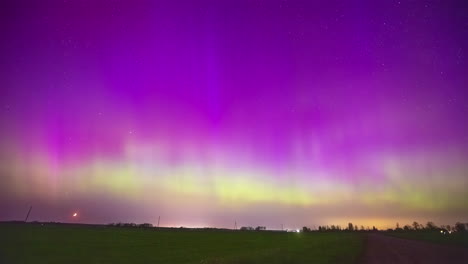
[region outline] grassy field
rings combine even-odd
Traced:
[[[190,230],[164,230],[129,228],[53,225],[11,224],[2,223],[0,227],[0,263],[32,263],[36,264],[45,263],[49,264],[58,263],[165,263],[169,264],[184,263],[315,263],[354,263],[361,252],[363,245],[363,240],[361,234],[343,233],[303,233],[220,231]]]
[[[386,233],[389,235],[401,238],[419,240],[425,241],[442,244],[453,245],[463,246],[468,247],[468,233],[465,232],[461,233],[455,233],[444,235],[439,232],[441,231],[429,231],[425,232],[398,232]]]

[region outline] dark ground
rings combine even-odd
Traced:
[[[146,264],[150,263],[159,264],[300,264],[354,264],[362,251],[364,235],[342,232],[306,233],[294,233],[261,231],[196,230],[174,228],[170,229],[95,226],[90,225],[50,224],[22,224],[0,223],[0,264],[61,264],[66,263],[81,264]]]
[[[409,264],[434,264],[443,263],[464,264],[468,263],[468,248],[464,247],[450,246],[420,241],[396,238],[379,234],[368,234],[365,248],[360,263],[365,264],[384,264],[388,263]]]
[[[49,264],[60,263],[120,263],[223,264],[259,264],[264,263],[273,264],[338,263],[349,264],[354,263],[373,264],[398,263],[403,264],[468,263],[468,247],[465,242],[468,234],[464,233],[443,236],[435,232],[386,233],[334,232],[291,233],[279,232],[246,232],[222,230],[196,230],[173,228],[126,228],[86,225],[54,224],[22,224],[0,223],[0,264],[7,263],[45,263]],[[399,238],[394,236],[403,236],[407,238]]]

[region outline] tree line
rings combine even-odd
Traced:
[[[397,222],[395,228],[390,228],[381,231],[387,231],[391,232],[395,231],[397,232],[412,231],[434,231],[438,230],[452,232],[466,232],[468,229],[468,223],[457,222],[453,226],[449,225],[443,225],[437,226],[434,222],[430,221],[424,225],[414,221],[411,225],[407,224],[402,227]],[[339,225],[327,225],[319,226],[317,230],[312,230],[311,228],[304,226],[302,229],[303,232],[320,231],[318,232],[337,231],[358,231],[362,232],[369,231],[378,231],[380,230],[373,225],[371,229],[369,226],[365,227],[362,225],[359,227],[350,223],[347,224],[349,225],[343,228]]]
[[[118,222],[120,223],[113,223],[107,224],[107,226],[114,227],[134,227],[145,228],[149,228],[153,227],[153,225],[149,223],[138,224],[132,223],[122,223]]]
[[[301,231],[304,232],[334,232],[338,231],[355,232],[374,232],[379,231],[398,232],[421,231],[434,231],[439,230],[445,232],[466,232],[468,229],[468,223],[464,223],[458,222],[453,225],[443,225],[437,226],[434,222],[430,221],[425,224],[421,224],[416,221],[414,221],[411,225],[409,224],[402,226],[397,222],[395,228],[389,228],[384,230],[380,230],[374,226],[370,227],[371,226],[355,225],[350,222],[347,226],[343,227],[339,225],[321,225],[316,229],[312,229],[306,226],[303,227]],[[106,226],[117,227],[123,227],[146,228],[151,228],[154,226],[149,223],[138,224],[132,223],[111,223]],[[240,228],[240,231],[263,231],[267,230],[265,226],[249,227],[251,226],[244,226]]]

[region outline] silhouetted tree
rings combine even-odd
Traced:
[[[374,225],[372,229],[374,231],[378,231],[378,230]]]
[[[428,223],[427,221],[426,228],[426,229],[431,230],[436,230],[438,228],[433,222],[429,221]]]
[[[466,229],[465,224],[458,222],[455,225],[455,230],[458,232],[462,232],[466,231]]]
[[[419,224],[418,222],[414,221],[412,225],[413,225],[413,229],[415,230],[419,230],[420,225]]]
[[[348,231],[354,231],[354,227],[352,223],[348,223]]]
[[[409,225],[405,225],[403,229],[405,231],[410,231],[411,230],[411,226]]]
[[[400,232],[398,231],[403,231],[402,227],[401,229],[399,224],[397,221],[395,231]]]
[[[310,232],[311,230],[311,229],[305,226],[304,226],[302,230],[304,232]]]
[[[358,231],[358,226],[356,224],[354,227],[354,231]]]
[[[363,225],[361,225],[360,231],[365,231],[365,229]]]

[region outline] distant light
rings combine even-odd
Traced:
[[[298,229],[295,231],[298,233],[301,231]]]
[[[443,230],[441,230],[440,233],[443,233]]]
[[[75,213],[74,212],[73,217],[75,217],[79,214]]]

